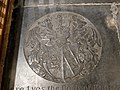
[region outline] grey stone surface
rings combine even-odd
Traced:
[[[91,90],[101,90],[101,88],[103,88],[102,90],[110,90],[108,89],[115,90],[115,89],[118,90],[120,89],[120,77],[119,79],[120,73],[120,45],[116,26],[113,24],[112,28],[108,27],[106,22],[106,18],[109,16],[113,17],[112,16],[112,13],[110,9],[111,7],[111,5],[81,5],[77,6],[75,5],[65,6],[67,5],[62,6],[58,5],[59,6],[52,6],[28,7],[24,7],[23,23],[22,24],[21,34],[19,50],[17,65],[16,75],[15,84],[14,90],[16,90],[16,88],[24,88],[25,90],[28,89],[32,90],[32,86],[34,88],[40,88],[40,90],[89,90],[90,88],[94,88]],[[73,82],[69,83],[57,83],[49,81],[39,76],[35,73],[33,71],[29,66],[25,58],[23,49],[24,45],[24,41],[26,34],[25,34],[31,27],[35,22],[35,21],[39,19],[43,16],[44,18],[44,15],[54,12],[59,12],[57,11],[62,11],[73,12],[81,15],[88,19],[96,28],[99,33],[101,37],[102,43],[102,47],[101,58],[99,63],[95,69],[88,75],[82,79],[79,79]],[[118,26],[117,26],[119,31],[120,30],[119,28],[120,22],[119,18],[120,19],[119,15],[120,13],[118,13],[117,18]],[[105,1],[111,2],[113,2],[109,0]],[[119,5],[118,8],[120,7]]]
[[[111,3],[116,2],[116,3],[120,2],[119,0],[25,0],[25,5],[34,5],[35,4],[36,5],[43,4],[41,5],[46,4],[73,4],[86,3]]]

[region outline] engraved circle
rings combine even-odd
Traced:
[[[102,40],[100,35],[98,31],[94,25],[87,19],[79,14],[71,12],[55,12],[46,15],[42,17],[35,22],[34,23],[26,33],[26,36],[24,42],[24,47],[23,47],[26,60],[31,68],[36,74],[45,79],[51,81],[58,83],[68,83],[72,81],[75,81],[79,79],[83,78],[89,74],[96,67],[100,60],[102,49]]]

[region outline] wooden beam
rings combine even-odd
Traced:
[[[11,22],[12,16],[12,12],[14,7],[13,6],[14,0],[1,0],[0,3],[0,14],[1,12],[0,16],[1,14],[0,19],[0,90],[1,90],[1,85],[3,72],[5,59],[6,52],[8,43],[8,39],[9,35]]]

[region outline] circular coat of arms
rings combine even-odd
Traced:
[[[58,83],[67,83],[83,78],[87,75],[96,67],[100,60],[102,49],[102,40],[100,35],[95,26],[87,19],[79,14],[78,14],[71,12],[53,12],[55,13],[48,14],[42,17],[36,21],[26,33],[26,36],[24,42],[24,53],[26,60],[31,68],[36,74],[45,79],[51,81]]]

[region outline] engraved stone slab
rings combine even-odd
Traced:
[[[120,47],[119,42],[118,35],[117,31],[119,30],[120,22],[120,13],[113,12],[114,7],[112,11],[110,8],[114,6],[111,2],[110,4],[104,3],[104,5],[100,3],[87,3],[82,4],[78,5],[71,4],[53,5],[50,4],[46,5],[41,5],[39,6],[35,5],[27,7],[24,7],[24,12],[22,22],[20,42],[18,51],[19,51],[17,60],[16,77],[15,76],[14,90],[119,90],[120,88]],[[114,5],[120,10],[119,3]],[[114,13],[117,17],[112,18]],[[51,2],[56,0],[48,0]],[[46,0],[39,0],[42,1],[48,1]],[[118,24],[116,27],[116,21]],[[113,22],[111,21],[115,21],[115,23]],[[107,18],[110,17],[110,19]]]
[[[53,12],[55,13],[48,14],[39,19],[35,22],[34,23],[27,32],[26,35],[24,42],[24,54],[29,65],[34,72],[40,76],[50,81],[56,82],[59,83],[75,81],[85,77],[87,75],[95,68],[99,61],[101,56],[102,46],[102,42],[101,37],[95,26],[86,18],[78,14],[71,12]]]

